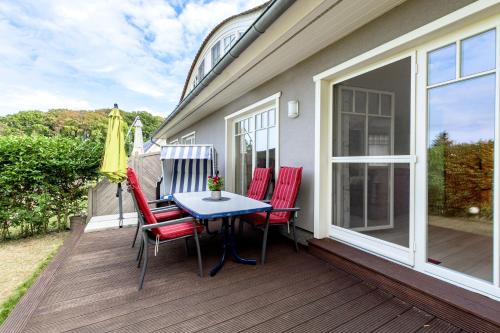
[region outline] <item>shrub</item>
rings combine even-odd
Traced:
[[[13,136],[0,137],[0,215],[0,222],[3,238],[7,237],[9,228],[14,227],[19,228],[22,236],[26,236],[46,232],[52,227],[64,230],[69,216],[80,212],[84,206],[87,186],[91,180],[97,179],[103,146],[101,142],[58,136],[54,137],[32,136]],[[55,218],[55,225],[50,225],[50,218]]]

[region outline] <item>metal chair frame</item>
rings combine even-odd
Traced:
[[[193,226],[194,234],[161,241],[157,244],[161,245],[185,238],[186,251],[187,249],[187,242],[189,238],[193,237],[196,245],[198,266],[198,275],[203,278],[203,272],[201,251],[199,241],[198,231],[196,225],[197,221],[192,217],[188,217],[152,224],[145,224],[143,215],[139,212],[138,216],[140,221],[143,241],[139,250],[138,257],[138,266],[139,268],[143,257],[144,261],[142,265],[141,273],[139,283],[139,290],[142,290],[148,262],[148,257],[149,245],[156,245],[156,241],[155,236],[152,235],[150,231],[155,228],[189,222],[193,221]]]

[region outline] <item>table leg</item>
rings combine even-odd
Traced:
[[[234,224],[236,220],[234,218],[232,221],[230,236],[230,247],[231,253],[234,259],[237,263],[249,265],[256,265],[256,260],[254,259],[249,259],[241,258],[238,253],[237,251],[235,239],[235,231]]]
[[[210,272],[210,276],[215,276],[222,267],[223,267],[228,256],[232,255],[235,261],[238,263],[250,265],[256,265],[256,260],[252,259],[246,259],[242,258],[238,255],[234,239],[234,226],[229,224],[229,219],[224,217],[222,221],[223,237],[223,251],[218,263]]]
[[[223,249],[222,254],[217,265],[211,269],[210,274],[210,276],[215,276],[222,267],[224,266],[228,252],[230,251],[229,230],[229,226],[227,218],[223,218],[222,222],[223,236]]]

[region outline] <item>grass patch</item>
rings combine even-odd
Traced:
[[[55,239],[49,239],[52,249],[49,254],[38,260],[39,264],[32,271],[28,278],[27,278],[13,290],[0,306],[0,326],[4,322],[12,310],[27,291],[56,254],[62,244],[67,233],[65,233],[58,235],[48,235]],[[19,248],[27,245],[21,243],[26,240],[17,240],[15,241],[6,242],[11,247],[19,244]],[[19,278],[19,272],[6,272],[2,269],[6,274],[10,273],[12,279]],[[46,241],[48,240],[33,239],[35,240],[28,240],[34,242],[39,241]],[[28,247],[32,248],[35,246],[30,244]]]

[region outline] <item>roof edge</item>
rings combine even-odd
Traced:
[[[232,47],[205,76],[194,89],[189,92],[185,98],[181,100],[174,110],[170,113],[158,128],[151,136],[154,137],[181,111],[207,86],[220,74],[262,34],[266,31],[268,27],[290,7],[296,0],[272,0],[266,8],[240,38]]]

